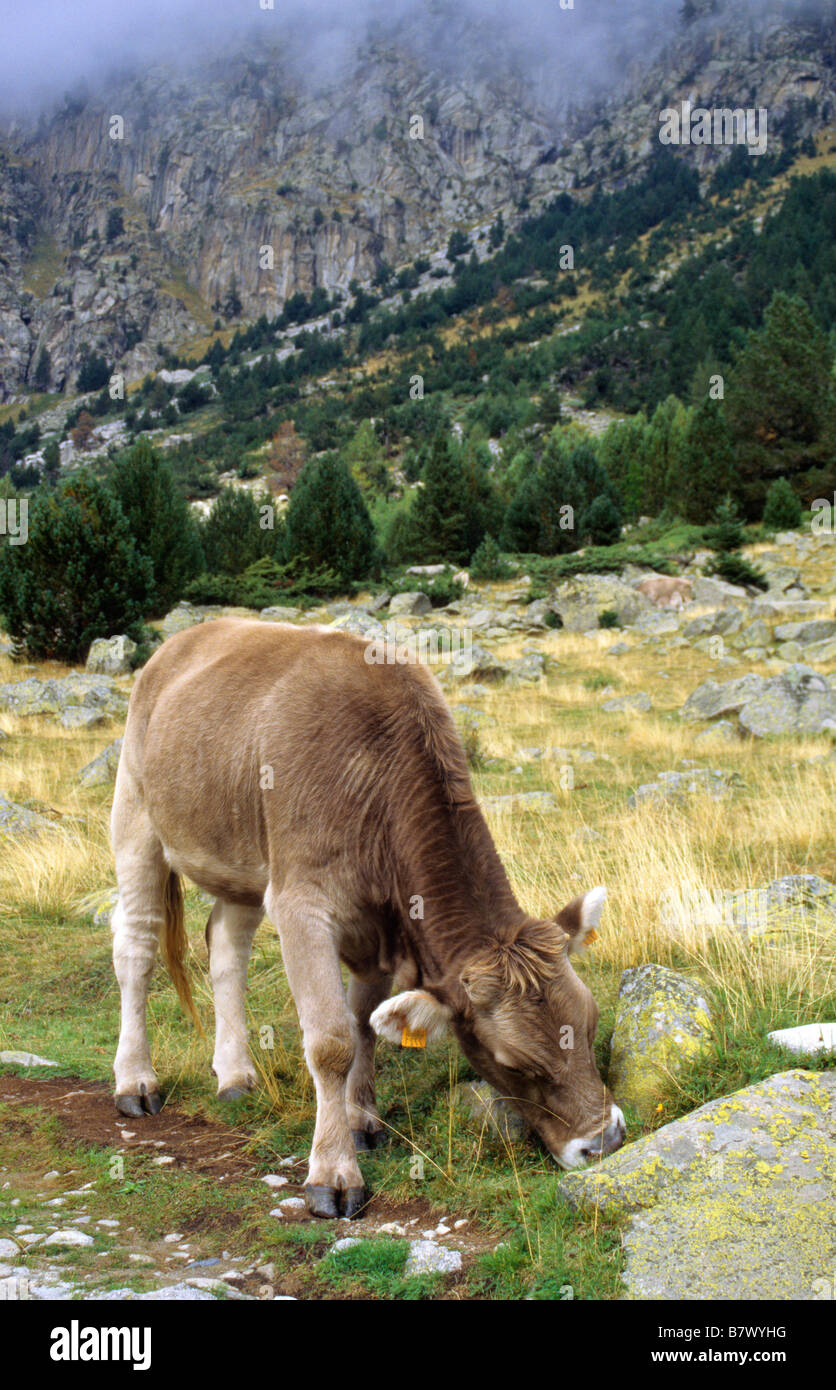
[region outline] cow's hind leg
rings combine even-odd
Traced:
[[[388,1135],[379,1118],[376,1103],[374,1073],[374,1057],[376,1037],[369,1023],[370,1014],[388,996],[391,986],[391,975],[380,975],[369,979],[352,975],[348,986],[348,1004],[355,1021],[355,1055],[347,1081],[347,1103],[349,1123],[356,1149],[361,1150],[373,1149],[387,1142]]]
[[[278,894],[269,888],[265,901],[269,916],[278,929],[285,968],[302,1029],[306,1062],[315,1086],[317,1102],[316,1123],[305,1188],[306,1205],[314,1215],[329,1218],[356,1216],[366,1203],[366,1193],[349,1126],[346,1102],[346,1082],[354,1060],[355,1036],[342,982],[332,916],[316,889],[290,885]]]
[[[119,898],[111,923],[114,967],[121,994],[121,1021],[118,1048],[114,1062],[116,1107],[128,1116],[159,1113],[161,1106],[158,1082],[151,1061],[146,1022],[147,994],[165,918],[166,894],[170,870],[133,784],[120,766],[113,808],[112,825]]]
[[[218,1079],[218,1094],[220,1099],[229,1101],[241,1097],[256,1085],[257,1077],[248,1049],[245,1001],[248,963],[254,934],[263,915],[262,908],[253,909],[217,899],[207,923],[206,933],[216,1019],[216,1030],[213,1069]]]

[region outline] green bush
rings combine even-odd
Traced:
[[[35,659],[54,658],[70,662],[83,660],[93,639],[123,633],[142,636],[138,626],[155,588],[151,560],[137,550],[128,521],[108,487],[83,469],[53,488],[38,488],[29,500],[28,539],[24,546],[0,545],[0,608],[8,634]]]
[[[497,543],[491,535],[486,535],[473,555],[470,565],[470,574],[472,578],[486,580],[502,580],[510,577],[512,571],[509,565],[505,560]]]
[[[762,519],[764,528],[770,531],[795,530],[800,526],[802,518],[802,503],[786,478],[780,477],[772,482],[767,493]]]
[[[599,627],[605,629],[612,629],[620,626],[619,617],[617,611],[610,609],[602,611],[599,615]]]
[[[734,552],[722,552],[707,567],[708,573],[719,577],[731,584],[755,587],[764,591],[769,587],[765,575],[742,556]]]

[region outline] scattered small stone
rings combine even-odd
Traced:
[[[409,1254],[404,1271],[407,1276],[428,1273],[457,1273],[462,1267],[462,1256],[460,1251],[454,1250],[439,1246],[429,1239],[410,1241]]]
[[[287,1177],[277,1174],[268,1174],[262,1176],[261,1181],[270,1187],[275,1189],[288,1185],[289,1181]]]
[[[44,1240],[44,1245],[53,1247],[72,1248],[90,1247],[95,1243],[92,1236],[74,1229],[58,1230]]]

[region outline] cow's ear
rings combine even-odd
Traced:
[[[404,1045],[420,1045],[424,1042],[431,1042],[445,1033],[451,1015],[450,1010],[425,990],[416,989],[395,995],[377,1007],[370,1017],[370,1023],[375,1032],[393,1042]]]
[[[570,953],[584,949],[585,945],[595,938],[606,898],[606,887],[598,886],[586,893],[575,898],[557,914],[556,921],[569,936],[568,949]]]

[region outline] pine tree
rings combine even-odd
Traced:
[[[293,490],[285,517],[282,552],[285,562],[297,561],[312,569],[325,568],[335,573],[346,583],[368,577],[379,560],[373,524],[359,488],[344,462],[333,455],[307,461]]]
[[[260,507],[272,505],[268,495],[258,501],[247,489],[224,487],[219,492],[201,529],[200,534],[207,572],[211,574],[239,574],[264,555],[272,553],[276,548],[276,532],[262,525],[264,517]]]
[[[83,660],[93,639],[136,631],[154,587],[151,561],[138,553],[127,521],[110,489],[86,470],[79,470],[54,489],[39,487],[29,499],[28,538],[26,545],[0,547],[0,609],[6,630],[35,659],[54,658],[70,662]]]
[[[410,552],[422,561],[433,562],[448,560],[456,564],[465,564],[475,548],[470,514],[472,502],[461,450],[452,444],[447,430],[442,428],[435,433],[423,473],[423,485],[417,493],[409,515],[408,542]]]
[[[777,291],[765,313],[763,328],[749,333],[732,375],[725,411],[738,453],[747,515],[760,516],[769,482],[782,475],[790,480],[809,470],[832,464],[832,437],[834,421],[833,350],[802,299]]]
[[[691,412],[683,441],[681,472],[681,495],[672,499],[679,507],[687,520],[696,524],[703,524],[711,518],[717,505],[717,497],[737,490],[738,484],[732,443],[717,401],[708,399]]]
[[[367,419],[361,422],[345,450],[344,456],[349,469],[364,494],[386,493],[389,483],[389,472],[383,456],[383,452],[371,420]]]
[[[160,459],[147,440],[141,439],[132,450],[114,463],[110,476],[110,486],[127,520],[138,551],[150,559],[154,578],[154,594],[148,609],[150,613],[165,612],[183,593],[186,583],[201,571],[203,558],[198,527],[168,463]]]

